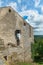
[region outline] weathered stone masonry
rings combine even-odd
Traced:
[[[5,8],[0,8],[0,54],[2,54],[5,59],[8,60],[9,60],[9,59],[10,55],[12,58],[10,59],[14,60],[25,61],[30,61],[31,59],[31,43],[35,42],[34,41],[33,31],[33,27],[31,26],[25,21],[23,19],[19,14],[18,16],[18,13],[14,11],[11,7],[3,7]],[[10,62],[11,61],[9,61],[9,62]]]

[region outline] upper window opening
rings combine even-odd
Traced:
[[[26,26],[26,23],[24,23],[24,26]]]
[[[11,9],[9,9],[9,12],[11,12]]]

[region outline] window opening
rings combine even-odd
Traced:
[[[9,12],[11,12],[11,9],[9,9]]]
[[[24,23],[24,26],[26,26],[26,23]]]
[[[7,56],[4,56],[4,57],[7,62]]]
[[[22,30],[16,30],[15,32],[16,42],[17,40],[17,45],[21,44],[20,43],[21,31]]]

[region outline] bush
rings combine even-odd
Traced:
[[[32,56],[33,60],[36,60],[43,59],[43,41],[39,41],[38,43],[35,43],[31,45],[32,47]]]

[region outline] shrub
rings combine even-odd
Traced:
[[[43,41],[39,41],[38,43],[35,43],[31,45],[32,47],[32,56],[33,60],[36,60],[43,59]]]

